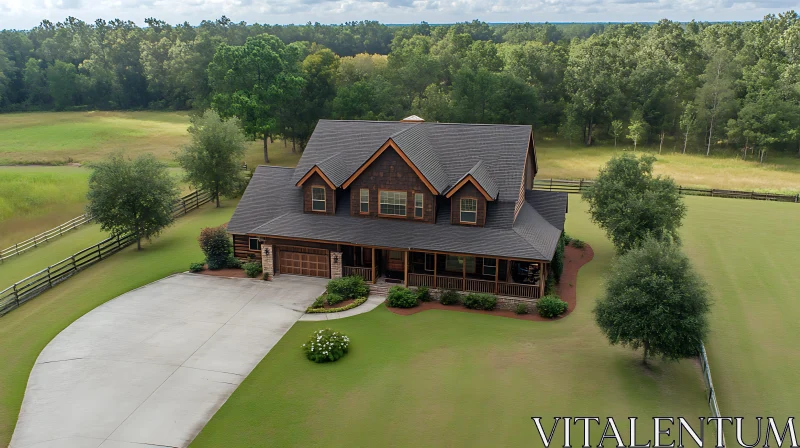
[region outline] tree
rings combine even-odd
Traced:
[[[685,154],[686,152],[688,142],[689,134],[694,125],[696,121],[696,109],[693,103],[689,102],[684,104],[684,108],[683,112],[680,117],[680,128],[684,135],[684,143],[682,153]]]
[[[125,159],[120,152],[109,156],[106,160],[95,163],[89,181],[87,213],[101,225],[101,229],[115,234],[132,233],[137,239],[137,249],[141,250],[141,239],[156,236],[173,221],[172,205],[178,198],[179,193],[175,181],[169,173],[166,165],[156,160],[152,154],[144,154],[133,160]]]
[[[708,315],[710,304],[705,283],[695,271],[688,258],[674,244],[649,237],[637,247],[620,256],[613,266],[604,294],[598,301],[593,311],[596,322],[612,345],[620,344],[634,349],[643,348],[643,363],[647,364],[648,358],[660,355],[663,359],[674,360],[696,356],[701,343],[708,333]]]
[[[612,158],[600,171],[595,183],[583,193],[583,198],[588,202],[591,219],[605,231],[620,254],[629,250],[649,236],[679,240],[678,230],[687,209],[672,178],[653,177],[652,171],[655,157],[648,155],[637,158],[629,153]]]
[[[628,127],[628,133],[627,137],[634,142],[634,151],[636,150],[638,141],[639,141],[645,137],[647,132],[646,129],[646,124],[642,118],[641,112],[634,113],[634,114]]]
[[[215,111],[209,109],[201,116],[192,117],[189,131],[191,138],[191,143],[183,148],[176,156],[177,161],[186,173],[186,181],[211,194],[216,201],[216,206],[220,208],[220,195],[231,195],[237,192],[242,180],[240,166],[245,154],[245,137],[239,126],[239,121],[236,117],[225,120],[221,119]]]
[[[611,124],[610,134],[614,137],[614,145],[616,148],[618,138],[623,136],[624,128],[624,123],[620,120],[613,120]]]
[[[732,54],[724,49],[717,52],[707,66],[703,76],[704,83],[698,90],[696,98],[697,108],[702,114],[707,124],[707,156],[709,155],[716,125],[735,105],[735,100],[729,66]]]

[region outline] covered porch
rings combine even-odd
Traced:
[[[342,275],[357,275],[372,283],[384,282],[404,285],[410,287],[424,286],[436,289],[450,289],[468,292],[490,293],[495,295],[535,299],[542,296],[547,275],[547,263],[534,260],[525,260],[495,257],[484,257],[461,254],[399,250],[358,246],[342,246]]]

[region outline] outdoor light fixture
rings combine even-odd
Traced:
[[[338,263],[339,259],[338,261],[338,255],[334,255],[333,257],[333,261],[334,263]]]
[[[265,255],[269,255],[269,248],[267,247],[265,247],[264,250]]]

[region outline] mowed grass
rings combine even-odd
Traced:
[[[800,204],[705,198],[687,198],[688,213],[682,233],[685,249],[709,284],[715,302],[712,313],[711,334],[706,346],[709,354],[713,377],[722,414],[747,417],[751,430],[755,425],[755,416],[776,416],[785,424],[786,416],[795,416],[800,398],[800,376],[797,372],[800,361],[800,273],[800,239],[797,234],[797,225],[800,221]]]
[[[531,416],[543,416],[550,425],[553,416],[614,416],[627,429],[627,417],[676,416],[708,416],[700,370],[692,359],[676,363],[654,361],[651,370],[640,365],[641,353],[609,345],[594,323],[591,312],[613,254],[613,248],[599,230],[588,221],[585,205],[573,197],[567,223],[569,233],[592,244],[596,258],[579,272],[577,309],[567,318],[552,322],[535,322],[449,311],[427,311],[411,316],[394,315],[383,306],[360,316],[325,322],[298,322],[245,380],[194,441],[192,447],[377,446],[481,446],[542,446]],[[331,364],[316,364],[306,360],[300,347],[314,330],[327,327],[346,333],[352,341],[351,350],[342,360]],[[581,434],[573,430],[573,444],[581,445]],[[594,430],[593,437],[595,445],[602,430]],[[555,442],[561,445],[561,429]]]
[[[220,225],[228,221],[235,207],[236,201],[225,201],[219,210],[209,204],[183,217],[150,244],[146,244],[141,252],[136,251],[135,246],[130,247],[102,262],[91,267],[17,309],[0,319],[0,379],[0,447],[9,443],[18,416],[29,374],[40,352],[52,338],[78,318],[99,305],[126,292],[174,273],[185,271],[190,262],[202,260],[203,256],[195,239],[203,227]]]
[[[737,158],[734,152],[720,150],[712,151],[712,156],[708,157],[703,154],[673,152],[672,145],[665,143],[662,154],[658,154],[658,146],[640,147],[634,154],[638,155],[648,153],[656,156],[655,173],[672,177],[679,185],[706,188],[714,188],[794,194],[800,193],[800,158],[795,153],[787,154],[770,153],[764,164],[760,164],[750,156],[747,161]],[[588,147],[577,144],[570,146],[559,140],[539,137],[536,142],[537,156],[540,169],[537,175],[539,179],[559,178],[574,179],[584,178],[591,179],[596,177],[599,169],[615,154],[632,151],[632,146],[621,144],[616,148],[611,145]]]

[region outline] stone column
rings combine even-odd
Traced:
[[[342,278],[342,252],[337,252],[331,251],[330,254],[331,258],[330,262],[331,270],[331,279]]]
[[[272,245],[267,245],[262,242],[261,248],[262,269],[265,274],[269,274],[269,278],[272,279],[274,276],[274,250]]]

